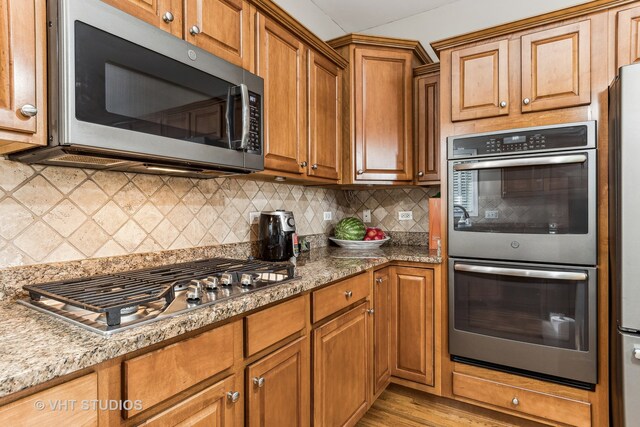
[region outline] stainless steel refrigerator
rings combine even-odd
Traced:
[[[614,426],[640,426],[640,63],[620,68],[618,75],[609,89],[609,119],[610,175],[609,179],[610,209],[610,219],[611,329],[611,406]]]

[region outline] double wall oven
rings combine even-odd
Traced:
[[[587,388],[597,382],[596,336],[597,300],[596,253],[597,249],[596,228],[597,187],[596,178],[596,122],[583,122],[452,137],[448,138],[449,318],[450,354],[457,360],[485,365]]]

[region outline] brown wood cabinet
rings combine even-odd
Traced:
[[[434,385],[434,273],[432,269],[425,269],[409,267],[396,267],[392,270],[391,279],[392,304],[391,317],[392,338],[391,343],[392,352],[391,359],[391,375],[426,385]]]
[[[90,402],[98,399],[97,375],[92,373],[37,393],[33,395],[16,401],[0,408],[0,426],[15,426],[34,427],[46,425],[77,426],[89,427],[98,425],[98,413],[97,408],[92,407]]]
[[[178,37],[182,38],[183,34],[182,21],[183,23],[183,9],[182,0],[148,0],[144,1],[138,0],[101,0],[104,2],[148,23],[166,31]]]
[[[247,403],[247,426],[252,427],[302,427],[310,425],[310,372],[309,341],[307,337],[303,337],[248,367],[246,377]]]
[[[331,315],[356,303],[361,300],[368,298],[370,293],[370,279],[368,273],[362,273],[350,278],[342,280],[334,284],[321,289],[312,293],[312,318],[313,322],[317,322],[326,318]]]
[[[526,112],[546,110],[583,105],[591,103],[590,19],[579,22],[561,26],[521,36],[522,92],[522,111]]]
[[[617,59],[616,63],[618,68],[619,67],[640,61],[640,6],[635,6],[618,12],[616,20],[617,24]]]
[[[413,180],[413,134],[412,111],[413,105],[412,68],[429,61],[421,55],[422,47],[418,42],[352,34],[327,42],[351,63],[343,76],[343,118],[346,122],[343,128],[343,184],[373,183],[406,184]]]
[[[265,164],[265,169],[302,175],[306,167],[303,162],[307,161],[306,126],[306,76],[305,47],[301,41],[277,23],[263,16],[259,16],[258,73],[264,80],[264,124],[263,133]]]
[[[308,53],[308,98],[309,134],[307,174],[311,176],[338,181],[341,177],[342,121],[341,89],[342,69],[325,57],[311,49]]]
[[[509,114],[509,103],[508,40],[504,39],[476,46],[458,49],[451,52],[451,120],[456,121],[492,117]]]
[[[414,152],[416,163],[415,183],[431,185],[440,183],[440,106],[440,87],[439,64],[429,64],[415,69],[414,71]]]
[[[390,362],[391,352],[391,314],[392,306],[390,280],[390,267],[374,272],[373,297],[373,377],[373,394],[374,398],[382,392],[389,383],[391,372],[391,366]]]
[[[0,0],[0,83],[0,155],[39,145],[46,145],[46,56],[46,6],[44,0]],[[8,31],[11,27],[15,31]]]
[[[451,50],[451,122],[468,120],[586,105],[591,102],[591,21],[587,19],[582,21],[553,27],[508,39],[499,40]],[[520,60],[509,63],[509,55],[518,55]],[[520,47],[511,52],[514,40],[519,41]],[[518,100],[519,106],[510,104],[510,100]]]
[[[368,303],[363,303],[313,331],[313,425],[318,426],[353,426],[368,409],[369,383],[370,374],[369,365],[369,350]]]
[[[233,375],[221,381],[186,399],[178,404],[139,425],[150,427],[171,427],[175,426],[194,427],[241,427],[242,411],[241,390],[238,389],[237,378]]]
[[[249,69],[250,67],[252,45],[251,41],[249,3],[243,0],[186,0],[184,4],[184,34],[185,40],[239,66]]]

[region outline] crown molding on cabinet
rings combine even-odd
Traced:
[[[413,73],[414,77],[419,76],[430,74],[437,73],[440,71],[440,63],[438,62],[436,63],[432,63],[419,66],[413,69]]]
[[[327,42],[332,48],[336,49],[351,44],[370,45],[380,47],[388,47],[392,48],[412,50],[423,64],[431,64],[433,62],[420,42],[415,40],[404,39],[351,33],[328,41]]]

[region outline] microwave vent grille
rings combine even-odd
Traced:
[[[106,166],[114,166],[123,163],[123,160],[112,159],[99,157],[86,155],[70,154],[67,154],[51,159],[56,162],[71,163],[79,164],[77,163],[88,164]]]

